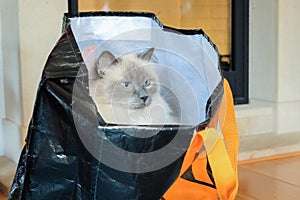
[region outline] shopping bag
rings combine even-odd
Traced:
[[[219,65],[219,56],[216,48],[202,30],[182,30],[163,26],[153,14],[147,13],[97,12],[99,13],[81,13],[76,17],[65,15],[62,35],[49,56],[43,72],[38,91],[33,114],[29,127],[25,145],[22,152],[9,197],[11,199],[100,199],[111,200],[123,199],[150,200],[164,198],[168,198],[185,168],[189,164],[195,165],[187,161],[194,142],[199,142],[200,133],[206,133],[203,139],[215,132],[208,128],[213,121],[217,121],[224,92],[224,83]],[[144,73],[152,77],[142,81],[143,86],[135,88],[134,93],[142,102],[143,108],[158,102],[159,109],[154,109],[156,118],[140,118],[136,119],[137,112],[128,105],[128,113],[114,107],[102,110],[105,105],[100,99],[110,93],[112,99],[123,96],[115,87],[123,87],[123,90],[131,89],[136,82],[121,79],[115,80],[118,84],[105,92],[99,92],[106,86],[103,81],[110,74],[117,74],[121,63],[141,63],[140,71],[132,70],[140,77]],[[177,118],[173,121],[155,119],[169,112]],[[207,164],[216,175],[214,162],[210,162],[210,153]],[[106,112],[112,111],[114,118],[107,117]],[[160,96],[160,101],[155,100],[154,95]],[[216,186],[218,189],[218,179],[214,176]],[[118,105],[119,101],[112,101],[112,105]],[[131,119],[124,122],[124,116]],[[129,77],[122,74],[119,78]],[[131,68],[126,73],[131,74]]]
[[[225,91],[222,103],[215,117],[211,122],[207,129],[199,131],[194,137],[185,156],[180,175],[164,196],[164,200],[174,200],[187,199],[191,200],[206,199],[208,200],[213,199],[232,200],[236,197],[238,189],[237,159],[239,144],[238,131],[234,111],[232,94],[226,78],[224,86]],[[220,132],[216,130],[218,123],[220,128]]]

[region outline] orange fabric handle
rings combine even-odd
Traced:
[[[200,131],[195,135],[186,154],[181,170],[179,178],[174,183],[164,196],[164,199],[169,200],[180,200],[185,199],[192,200],[209,199],[232,200],[236,197],[238,189],[237,162],[239,143],[238,131],[235,117],[233,99],[229,84],[225,78],[224,80],[224,93],[223,100],[219,108],[219,112],[212,120],[211,128],[207,128],[206,130]],[[193,176],[199,180],[205,180],[207,183],[209,179],[206,170],[207,162],[209,163],[215,183],[216,189],[199,184],[196,184],[183,179],[182,176],[186,171],[192,167]],[[215,121],[218,121],[221,129],[221,134],[215,128]],[[200,150],[204,146],[206,155],[199,155],[198,154]],[[198,155],[196,159],[194,155]]]

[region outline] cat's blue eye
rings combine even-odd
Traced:
[[[129,82],[122,82],[121,84],[124,88],[129,89],[131,87],[131,83]]]
[[[151,85],[151,81],[150,80],[146,80],[144,83],[144,87],[145,86],[147,87]]]

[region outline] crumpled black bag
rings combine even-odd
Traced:
[[[196,127],[165,126],[155,135],[149,138],[134,138],[127,132],[143,131],[143,126],[119,126],[112,124],[106,124],[98,113],[92,98],[88,94],[88,73],[79,49],[74,38],[71,28],[66,23],[65,31],[50,54],[44,69],[38,90],[32,118],[30,123],[25,145],[22,152],[9,196],[9,200],[20,200],[24,199],[39,200],[45,199],[76,200],[92,199],[115,200],[151,200],[160,199],[178,176],[184,156],[194,132],[206,124],[206,122]],[[95,133],[95,135],[89,135],[88,143],[92,146],[98,147],[102,140],[108,140],[117,146],[131,152],[142,153],[153,152],[169,143],[177,134],[181,134],[183,144],[179,147],[174,146],[170,153],[180,152],[178,159],[163,168],[154,171],[142,173],[132,173],[116,170],[102,163],[87,150],[78,134],[78,128],[75,124],[79,122],[82,123],[82,129],[89,133]],[[210,99],[207,106],[207,120],[215,112]],[[156,130],[155,126],[145,126],[145,130]],[[150,17],[154,16],[147,14],[138,14]],[[104,135],[96,135],[100,130]],[[74,105],[79,109],[73,110]],[[74,96],[74,90],[78,90]],[[138,166],[139,163],[132,164]]]

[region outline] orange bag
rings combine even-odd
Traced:
[[[238,189],[237,160],[239,142],[238,133],[234,111],[233,100],[229,84],[225,78],[224,80],[224,94],[222,102],[216,115],[205,130],[200,131],[195,135],[185,156],[179,177],[177,179],[165,194],[162,199],[169,200],[212,200],[216,199],[225,200],[230,200],[235,199]],[[216,130],[218,122],[221,133]]]

